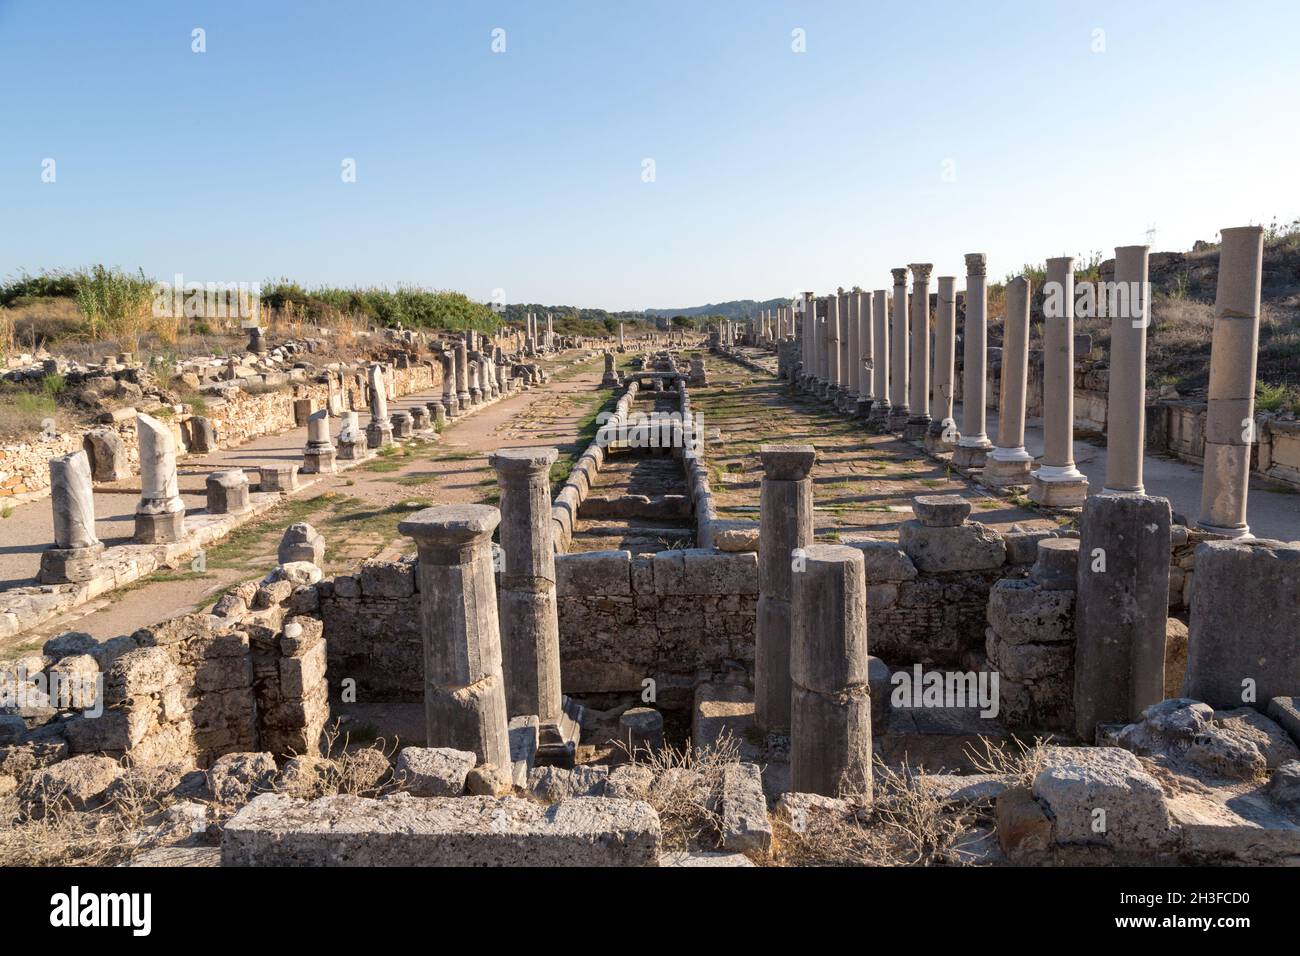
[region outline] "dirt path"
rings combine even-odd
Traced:
[[[813,444],[819,453],[813,471],[815,533],[820,541],[895,537],[900,523],[912,518],[911,498],[922,494],[958,494],[972,500],[972,518],[999,530],[1055,526],[1055,522],[1006,499],[992,497],[916,448],[893,437],[869,434],[860,421],[850,419],[769,376],[716,356],[706,358],[710,385],[691,389],[692,407],[703,416],[706,433],[719,435],[707,443],[706,458],[720,518],[758,521],[761,472],[758,450],[763,443]]]
[[[550,382],[501,401],[468,418],[452,422],[437,441],[412,442],[337,476],[321,481],[300,497],[292,498],[262,518],[238,530],[205,553],[202,569],[158,573],[15,638],[0,653],[38,648],[49,636],[68,630],[85,631],[100,640],[137,629],[209,604],[236,583],[262,577],[276,562],[276,550],[285,526],[296,521],[310,521],[326,539],[325,574],[341,573],[372,557],[392,558],[415,549],[395,528],[404,515],[434,503],[497,502],[495,475],[486,460],[489,453],[500,448],[533,445],[559,446],[561,453],[554,478],[566,474],[569,461],[589,440],[590,421],[610,393],[597,389],[602,363],[597,359],[575,367],[558,368]],[[306,430],[298,428],[230,451],[245,468],[270,459],[300,460]],[[225,462],[227,456],[185,460],[184,472],[198,476]],[[392,403],[395,410],[426,402],[440,391],[408,395]],[[34,503],[49,513],[48,501]]]

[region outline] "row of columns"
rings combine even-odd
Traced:
[[[801,321],[790,326],[799,339],[797,375],[803,387],[844,411],[868,419],[935,453],[951,452],[954,465],[981,470],[980,481],[993,488],[1027,486],[1030,499],[1051,507],[1077,507],[1088,497],[1089,483],[1073,459],[1075,278],[1073,257],[1054,257],[1047,262],[1043,334],[1043,456],[1037,463],[1025,446],[1032,283],[1022,275],[1006,283],[996,431],[991,440],[985,429],[987,390],[987,284],[985,255],[966,254],[965,318],[961,325],[963,353],[963,407],[961,428],[955,423],[953,397],[957,332],[955,276],[938,277],[935,315],[930,316],[930,263],[892,269],[893,291],[838,293],[820,298],[807,291],[791,305]],[[1246,506],[1253,423],[1263,252],[1262,227],[1224,228],[1212,347],[1200,528],[1228,537],[1247,535]],[[1104,300],[1111,322],[1105,493],[1142,493],[1146,403],[1146,336],[1150,318],[1147,245],[1117,247],[1112,277],[1104,276],[1097,300]]]

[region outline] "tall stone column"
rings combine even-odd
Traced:
[[[304,463],[299,472],[305,474],[333,474],[337,471],[336,460],[336,449],[330,437],[330,421],[328,409],[321,409],[311,414],[308,419],[308,439],[304,451]]]
[[[1254,439],[1254,402],[1260,317],[1260,295],[1263,254],[1263,227],[1250,226],[1223,229],[1220,254],[1211,355],[1201,509],[1197,524],[1202,530],[1232,538],[1248,537],[1247,500],[1251,445]]]
[[[393,444],[393,432],[387,404],[387,385],[382,366],[375,364],[368,368],[369,405],[371,417],[366,429],[367,441],[370,448],[377,449]]]
[[[537,715],[540,722],[539,755],[550,762],[572,764],[579,736],[577,724],[565,714],[562,699],[554,549],[549,474],[559,452],[554,448],[513,448],[500,450],[489,457],[489,463],[496,471],[501,494],[500,542],[503,556],[498,592],[502,640],[503,667],[508,714],[514,716]]]
[[[620,352],[624,350],[625,346],[624,331],[624,326],[621,321],[618,325],[618,348]]]
[[[1144,493],[1143,460],[1145,429],[1145,360],[1147,328],[1149,322],[1148,263],[1149,246],[1130,246],[1116,248],[1113,294],[1107,296],[1112,318],[1107,415],[1107,467],[1104,492]]]
[[[1077,735],[1085,742],[1093,743],[1098,723],[1132,723],[1145,708],[1164,699],[1163,685],[1170,560],[1171,516],[1169,500],[1130,493],[1109,493],[1085,499],[1080,524],[1074,677],[1074,704]]]
[[[930,420],[925,439],[926,450],[934,453],[951,451],[958,437],[956,424],[953,418],[953,385],[955,370],[956,294],[954,277],[943,276],[937,280],[937,306],[935,316],[935,330],[934,371],[930,402]]]
[[[914,263],[909,266],[913,276],[913,285],[911,307],[911,342],[909,396],[910,415],[904,430],[904,440],[923,441],[931,420],[928,412],[929,392],[930,337],[929,322],[929,281],[933,264],[925,263]]]
[[[41,584],[79,583],[92,579],[96,570],[96,563],[105,546],[96,537],[92,477],[89,459],[84,450],[49,459],[50,493],[53,515],[54,537],[53,547],[41,553],[39,579]]]
[[[501,517],[496,508],[482,505],[444,505],[421,510],[399,523],[398,531],[414,539],[417,546],[421,630],[424,642],[424,668],[427,746],[472,751],[481,763],[490,763],[508,773],[511,764],[491,536]]]
[[[792,580],[795,550],[813,544],[813,509],[810,471],[817,455],[812,445],[761,445],[760,459],[764,473],[761,484],[759,555],[759,595],[755,628],[755,720],[765,731],[790,729],[791,683],[790,677]]]
[[[839,308],[839,295],[831,294],[826,297],[826,379],[828,386],[827,397],[833,401],[841,385],[841,341],[843,333],[843,326]]]
[[[864,292],[855,292],[858,341],[857,374],[858,378],[857,400],[853,412],[858,418],[865,418],[869,415],[874,394],[875,358],[875,350],[873,334],[873,306],[870,293]]]
[[[1028,345],[1030,306],[1030,282],[1023,276],[1018,276],[1009,282],[1006,289],[1006,311],[1000,385],[998,429],[994,448],[987,457],[981,481],[987,486],[1001,488],[1028,484],[1033,459],[1024,446],[1028,360]]]
[[[1044,305],[1044,363],[1043,380],[1044,456],[1038,469],[1032,473],[1029,497],[1037,503],[1055,507],[1080,507],[1087,495],[1088,480],[1076,467],[1073,455],[1074,335],[1074,277],[1072,256],[1047,259],[1046,294]]]
[[[443,378],[441,403],[447,418],[456,418],[460,412],[460,407],[457,388],[457,357],[455,348],[443,349],[442,356],[442,362]]]
[[[869,691],[864,556],[860,549],[842,545],[812,544],[803,550],[802,570],[792,575],[791,722],[790,749],[791,790],[833,796],[849,791],[871,794],[871,699]]]
[[[859,361],[856,324],[857,320],[852,293],[845,292],[838,295],[838,314],[841,331],[840,354],[839,408],[844,411],[849,411],[856,407],[857,377],[856,366]]]
[[[909,392],[908,376],[909,372],[908,300],[906,286],[908,271],[906,267],[891,269],[894,281],[892,313],[890,366],[891,383],[889,428],[901,432],[910,416],[908,400]]]
[[[177,473],[175,440],[171,428],[146,414],[137,414],[137,425],[142,495],[135,512],[135,542],[143,544],[171,543],[181,540],[184,528],[185,505],[179,493]]]
[[[456,342],[454,350],[455,354],[456,382],[458,405],[462,411],[467,410],[470,404],[468,359],[469,349],[463,338]]]
[[[875,290],[873,296],[872,317],[874,348],[874,369],[872,403],[870,413],[870,420],[878,425],[887,422],[891,409],[890,334],[887,290]]]
[[[986,433],[987,397],[987,313],[986,254],[975,253],[964,255],[967,269],[965,307],[963,329],[963,418],[960,438],[953,455],[953,464],[959,467],[982,468],[992,444]]]
[[[802,318],[800,329],[802,370],[801,371],[801,385],[806,390],[810,388],[810,383],[814,377],[815,302],[813,293],[807,290],[803,293],[802,306]]]

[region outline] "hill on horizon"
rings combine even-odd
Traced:
[[[720,315],[729,319],[743,319],[754,316],[762,309],[773,309],[780,305],[787,305],[789,300],[785,298],[775,298],[761,301],[749,299],[735,300],[699,306],[680,308],[648,308],[643,311],[647,316],[662,317],[682,316],[693,317]]]

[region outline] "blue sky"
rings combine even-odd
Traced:
[[[199,281],[256,281],[280,276],[335,285],[414,283],[488,297],[611,308],[671,307],[846,286],[887,287],[891,266],[932,260],[936,275],[963,274],[962,253],[983,250],[998,278],[1029,261],[1141,242],[1153,226],[1157,249],[1182,249],[1222,227],[1300,217],[1300,2],[1270,2],[778,2],[275,2],[76,2],[0,0],[0,274],[101,262]],[[206,53],[191,52],[193,28],[206,31]],[[356,160],[356,182],[342,182],[342,161]],[[491,52],[493,29],[505,30],[505,53]],[[42,182],[43,160],[55,159],[56,182]],[[793,52],[792,30],[804,30],[806,52]],[[654,182],[643,182],[644,159],[654,159]]]

